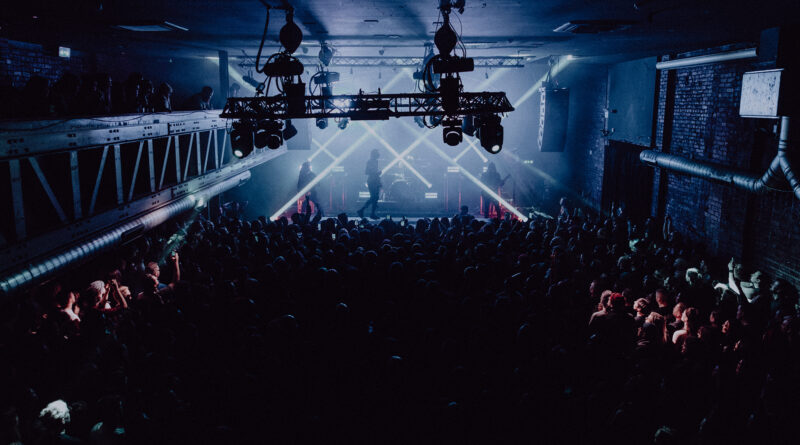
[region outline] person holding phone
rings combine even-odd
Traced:
[[[180,273],[179,256],[177,252],[173,251],[169,257],[169,261],[172,265],[173,269],[173,274],[171,282],[167,284],[160,282],[160,268],[157,262],[151,262],[146,265],[145,274],[145,283],[147,283],[146,289],[150,287],[149,285],[152,284],[153,290],[156,293],[167,288],[174,288],[177,283],[180,279]],[[141,292],[137,298],[137,299],[141,299],[149,293],[147,292]]]

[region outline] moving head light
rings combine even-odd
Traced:
[[[285,77],[298,76],[302,75],[305,69],[303,64],[297,59],[293,57],[281,54],[282,55],[277,56],[273,62],[267,63],[264,67],[263,73],[270,77]]]
[[[434,59],[432,63],[434,74],[440,74],[470,72],[474,71],[474,60],[471,58],[457,57],[445,57]]]

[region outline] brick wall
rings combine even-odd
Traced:
[[[606,141],[602,134],[605,124],[605,108],[606,108],[608,72],[606,66],[595,66],[581,78],[581,86],[575,98],[570,104],[575,110],[570,112],[570,129],[566,151],[572,161],[575,172],[579,172],[574,178],[574,186],[593,207],[600,208],[602,200],[602,188]]]
[[[659,170],[655,173],[652,214],[657,215],[661,212],[671,217],[676,228],[693,240],[703,241],[711,254],[722,258],[735,257],[751,269],[759,268],[774,276],[787,278],[798,284],[797,273],[800,269],[800,232],[798,228],[800,204],[789,194],[771,193],[760,195],[748,194],[728,186]],[[769,64],[752,60],[743,60],[660,72],[656,135],[656,149],[689,158],[759,172],[763,171],[776,152],[776,139],[771,133],[773,121],[745,119],[738,116],[742,74],[747,71],[770,68]],[[730,47],[712,49],[683,56],[726,50]]]
[[[71,58],[63,58],[58,56],[56,48],[52,50],[45,50],[41,45],[4,39],[0,39],[0,86],[6,87],[23,88],[32,75],[39,75],[50,80],[51,84],[57,80],[65,70],[78,75],[88,72],[94,72],[97,68],[97,59],[94,55],[72,51]]]

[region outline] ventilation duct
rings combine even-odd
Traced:
[[[683,174],[733,186],[750,192],[759,193],[778,188],[785,183],[782,176],[780,161],[777,156],[772,162],[768,170],[761,176],[754,174],[741,172],[731,168],[703,162],[695,161],[679,156],[657,152],[652,150],[643,150],[640,154],[640,161],[652,167],[657,167]]]
[[[251,174],[249,170],[221,182],[183,197],[167,205],[82,242],[82,243],[28,265],[20,269],[12,271],[0,278],[0,293],[9,294],[20,290],[26,286],[53,275],[90,257],[109,250],[129,239],[132,232],[141,232],[149,230],[178,215],[196,207],[198,201],[208,202],[210,198],[235,187],[248,180]]]
[[[740,50],[724,52],[715,54],[704,55],[677,59],[660,62],[656,63],[656,69],[661,70],[668,70],[695,66],[707,64],[724,62],[743,59],[757,58],[757,48],[749,48]]]
[[[647,165],[733,186],[752,193],[761,193],[772,190],[783,191],[792,191],[799,200],[800,198],[800,178],[797,174],[797,165],[787,154],[789,139],[790,121],[789,117],[782,117],[778,152],[766,172],[761,175],[746,173],[727,167],[704,162],[695,161],[678,156],[650,150],[643,150],[640,154],[640,160]]]

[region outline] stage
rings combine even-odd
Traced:
[[[378,222],[383,219],[390,219],[398,221],[404,218],[413,224],[420,220],[426,219],[443,218],[451,218],[458,215],[458,211],[447,212],[440,209],[410,208],[406,206],[400,206],[390,201],[379,201],[378,208],[376,212],[378,219],[369,218],[370,209],[365,209],[364,214],[364,218],[374,222]],[[530,219],[537,217],[547,219],[554,219],[554,217],[543,212],[536,208],[530,207],[516,209]],[[357,214],[358,208],[345,211],[337,211],[329,212],[324,209],[323,218],[336,218],[340,213],[344,213],[348,216],[348,220],[360,220]],[[486,221],[495,218],[495,213],[491,212],[491,218],[485,217],[479,212],[473,212],[471,211],[466,214],[477,220],[482,221]],[[297,209],[293,207],[282,215],[290,219],[293,213],[298,213]],[[511,219],[520,219],[511,212],[503,212],[509,215]],[[312,207],[312,215],[315,215],[315,211]]]

